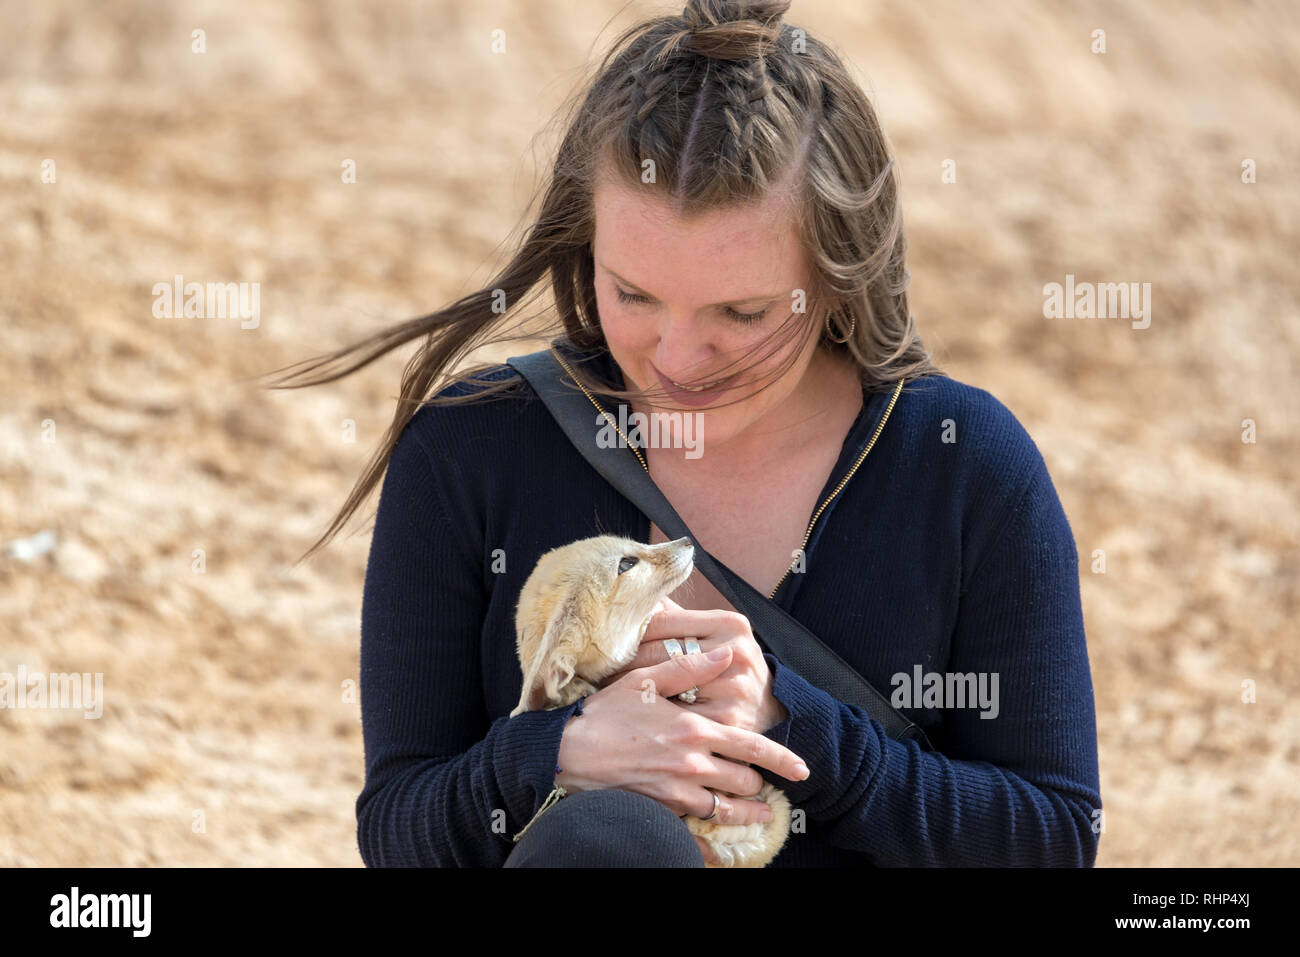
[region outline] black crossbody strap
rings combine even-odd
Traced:
[[[756,638],[766,649],[807,681],[880,723],[890,738],[915,742],[925,751],[933,748],[921,728],[893,707],[885,696],[802,624],[704,550],[631,450],[623,447],[607,448],[598,445],[599,430],[592,414],[593,403],[573,381],[550,349],[506,360],[526,379],[576,448],[610,484],[636,506],[672,540],[688,536],[695,545],[695,566],[737,610],[747,617]]]

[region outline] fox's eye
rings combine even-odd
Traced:
[[[618,572],[620,575],[628,570],[637,564],[639,560],[637,557],[629,556],[625,556],[619,561]]]

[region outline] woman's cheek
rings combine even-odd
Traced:
[[[641,323],[639,317],[631,312],[633,306],[603,299],[598,295],[597,309],[606,342],[615,359],[623,369],[625,377],[629,377],[634,387],[646,387],[637,381],[635,358],[644,348],[653,348],[655,342],[643,343],[637,341],[638,331],[652,330],[654,325]]]
[[[630,328],[630,319],[627,305],[617,302],[615,297],[597,292],[597,310],[606,340],[613,346],[617,347],[621,345],[626,337],[626,333]]]

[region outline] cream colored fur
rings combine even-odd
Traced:
[[[511,714],[562,707],[598,690],[598,682],[631,663],[653,615],[662,607],[661,600],[688,578],[693,566],[693,549],[689,537],[652,546],[617,536],[607,535],[585,539],[545,552],[523,586],[515,615],[518,651],[524,678],[520,701]],[[791,812],[789,801],[780,790],[766,783],[756,799],[767,802],[774,812],[771,822],[740,826],[685,817],[688,829],[707,843],[719,859],[721,867],[764,867],[781,851],[789,831]]]

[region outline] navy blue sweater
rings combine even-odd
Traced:
[[[926,376],[906,384],[870,453],[837,493],[885,413],[892,393],[869,392],[818,501],[825,502],[805,551],[803,572],[787,575],[774,600],[827,644],[925,729],[936,751],[887,738],[880,725],[766,656],[788,720],[764,733],[804,758],[812,775],[796,783],[760,769],[801,811],[802,822],[771,866],[1092,866],[1097,852],[1100,802],[1094,705],[1080,601],[1076,544],[1042,457],[1019,421],[989,393],[942,376]],[[521,587],[541,553],[580,538],[608,533],[649,541],[649,520],[587,464],[521,377],[509,398],[420,408],[400,437],[383,482],[366,574],[361,627],[361,688],[366,780],[356,804],[358,848],[367,866],[501,866],[513,840],[552,792],[562,731],[578,705],[508,717],[522,691],[513,620]],[[950,675],[982,676],[997,706],[920,694]],[[612,383],[625,381],[604,352],[596,365]],[[618,417],[618,402],[598,393],[600,405]],[[458,383],[440,394],[469,394],[473,388]],[[504,364],[492,376],[518,377]]]

